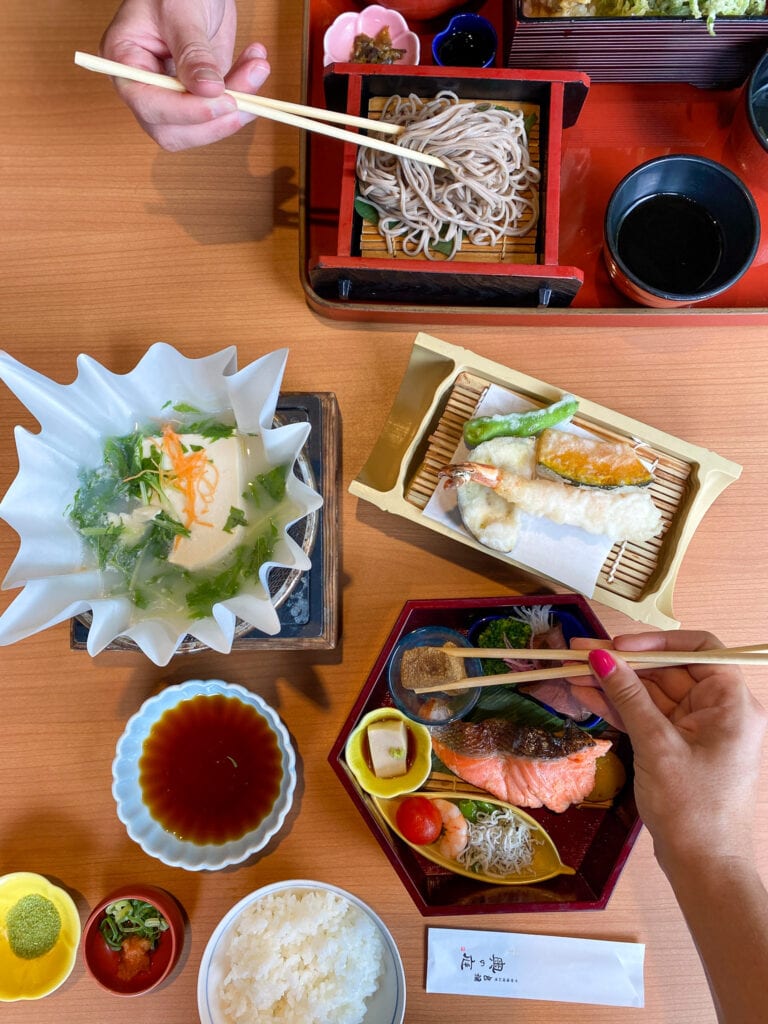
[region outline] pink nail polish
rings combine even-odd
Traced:
[[[616,668],[616,663],[613,657],[608,651],[601,649],[590,650],[588,657],[589,663],[598,678],[603,679],[610,675]]]

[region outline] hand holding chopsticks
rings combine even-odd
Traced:
[[[342,124],[396,136],[402,132],[402,127],[352,115],[231,90],[224,90],[234,100],[239,110],[358,145],[380,150],[401,157],[443,168],[447,166],[439,157],[397,145],[382,139],[345,130],[333,125]],[[187,92],[184,86],[177,78],[152,72],[78,51],[74,58],[75,64],[92,71],[177,92]]]
[[[410,687],[418,692],[446,692],[469,687],[487,687],[509,684],[517,685],[561,678],[591,675],[591,669],[587,662],[589,651],[581,650],[440,647],[432,649],[450,657],[462,659],[475,658],[511,659],[569,662],[552,667],[496,674],[491,676],[466,677],[457,681],[438,683],[431,681],[422,686],[415,683]],[[746,647],[722,648],[700,651],[624,651],[618,652],[634,670],[699,664],[736,665],[768,665],[768,643]]]

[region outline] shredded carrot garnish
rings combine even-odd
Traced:
[[[218,482],[219,475],[217,467],[209,460],[205,450],[194,451],[185,449],[180,437],[171,426],[166,424],[163,429],[161,449],[170,463],[171,470],[160,470],[161,483],[163,487],[171,486],[181,492],[184,498],[183,514],[185,528],[190,529],[193,523],[209,527],[213,525],[201,519],[201,515],[205,515],[213,502]]]

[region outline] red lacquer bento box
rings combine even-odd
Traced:
[[[338,257],[344,148],[340,141],[305,133],[301,157],[300,276],[308,304],[319,315],[335,321],[408,324],[422,328],[428,324],[592,326],[612,327],[768,323],[768,184],[742,172],[729,144],[729,128],[742,93],[739,86],[768,44],[768,18],[719,19],[712,38],[703,22],[692,19],[619,19],[600,25],[597,19],[532,19],[524,23],[516,1],[482,0],[471,9],[487,17],[498,31],[500,44],[494,65],[480,75],[489,79],[503,72],[523,79],[533,71],[547,75],[566,71],[594,76],[577,120],[562,131],[557,266],[574,268],[584,279],[568,305],[553,305],[548,289],[530,291],[515,302],[437,302],[395,294],[348,292],[339,273],[330,287],[310,273],[326,256]],[[603,218],[611,192],[626,173],[647,159],[672,152],[707,156],[728,166],[752,189],[763,224],[763,241],[752,266],[734,287],[706,302],[678,309],[654,310],[635,305],[612,285],[602,255]],[[327,69],[323,65],[323,33],[340,12],[367,6],[365,0],[305,0],[303,99],[314,106],[326,106]],[[409,25],[421,40],[420,74],[451,71],[433,66],[431,40],[447,24],[450,14]]]
[[[535,884],[504,885],[481,882],[455,873],[425,858],[389,829],[374,800],[363,790],[344,758],[347,740],[365,714],[393,704],[387,684],[387,669],[398,640],[424,626],[447,627],[466,635],[481,619],[549,605],[551,618],[562,627],[566,640],[577,635],[604,638],[608,635],[584,598],[573,593],[499,598],[407,601],[329,755],[329,762],[423,916],[431,916],[605,909],[641,827],[633,795],[631,746],[626,736],[599,723],[589,723],[593,732],[611,740],[627,774],[627,781],[609,806],[574,805],[559,814],[540,807],[526,810],[546,831],[554,843],[562,863],[575,870],[573,874],[560,874]],[[483,697],[469,716],[476,721],[499,712],[483,706]],[[445,787],[445,768],[433,759],[433,779],[439,777]],[[467,788],[457,779],[457,791]],[[430,780],[421,788],[430,789]]]

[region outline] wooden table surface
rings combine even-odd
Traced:
[[[754,643],[767,637],[765,474],[767,461],[768,326],[576,329],[345,325],[322,321],[307,308],[298,275],[298,138],[294,130],[263,121],[215,147],[172,156],[161,151],[139,130],[106,81],[72,66],[75,49],[95,51],[112,6],[95,0],[3,0],[0,21],[4,52],[0,75],[0,347],[58,382],[73,380],[77,354],[87,353],[118,373],[130,370],[152,342],[163,340],[196,357],[236,344],[241,365],[280,346],[290,348],[284,389],[336,392],[343,421],[341,508],[341,642],[331,652],[185,655],[160,669],[136,653],[106,653],[94,658],[70,649],[66,624],[2,650],[0,688],[0,873],[30,869],[60,881],[76,899],[83,920],[96,900],[121,883],[138,880],[159,884],[177,895],[190,919],[183,960],[168,985],[139,1002],[111,997],[92,983],[79,960],[67,984],[44,1001],[3,1005],[2,1021],[41,1024],[160,1019],[170,1024],[196,1021],[196,971],[209,934],[227,909],[249,891],[278,879],[310,877],[341,885],[365,900],[384,918],[399,946],[408,976],[407,1022],[469,1020],[703,1024],[714,1020],[704,976],[670,889],[655,862],[647,833],[643,832],[604,912],[448,918],[439,924],[642,942],[646,947],[646,1006],[639,1010],[425,994],[426,921],[419,913],[327,763],[327,755],[405,599],[530,593],[537,585],[487,557],[361,503],[346,492],[377,438],[401,379],[419,328],[706,447],[744,466],[742,478],[719,497],[693,538],[681,567],[675,597],[675,613],[685,627],[711,627],[727,645]],[[217,874],[186,873],[147,857],[118,822],[110,790],[112,757],[125,722],[147,696],[166,684],[214,676],[252,688],[278,710],[296,742],[300,777],[294,813],[270,854]],[[300,3],[242,4],[241,39],[261,38],[274,58],[269,95],[299,99]],[[1,492],[12,482],[17,468],[12,429],[17,423],[36,428],[27,411],[4,386],[0,394]],[[756,838],[763,871],[768,868],[768,774],[764,774]],[[612,633],[642,628],[619,613],[595,604],[595,611]],[[5,572],[17,549],[17,536],[4,522],[0,527],[0,562]],[[749,671],[756,693],[768,702],[768,674]]]

